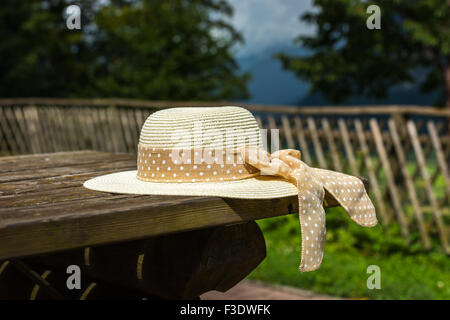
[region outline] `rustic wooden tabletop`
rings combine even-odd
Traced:
[[[82,185],[84,181],[96,176],[119,171],[136,169],[135,156],[127,154],[116,154],[88,151],[81,151],[6,157],[0,158],[0,259],[19,257],[95,245],[105,244],[185,231],[244,222],[291,213],[298,212],[297,197],[269,200],[224,199],[215,197],[165,196],[146,196],[104,193],[86,189]]]

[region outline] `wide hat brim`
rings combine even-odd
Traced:
[[[269,199],[280,198],[298,195],[298,191],[295,185],[279,177],[262,175],[262,176],[239,180],[222,182],[169,183],[159,182],[148,182],[137,179],[137,170],[132,170],[105,175],[93,178],[84,183],[84,187],[93,190],[112,193],[127,194],[154,195],[193,196],[214,196],[230,198],[251,199]]]

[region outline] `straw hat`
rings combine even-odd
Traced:
[[[154,149],[175,148],[179,149],[197,147],[204,148],[237,149],[243,146],[251,146],[262,147],[262,141],[258,123],[251,113],[244,108],[236,107],[213,107],[211,108],[181,108],[165,109],[151,114],[145,122],[141,130],[139,145]],[[192,182],[192,179],[180,183],[174,182],[167,182],[163,179],[157,182],[145,181],[137,177],[137,170],[133,170],[101,176],[85,182],[84,187],[91,189],[105,192],[156,195],[216,196],[233,198],[256,199],[263,199],[278,198],[297,195],[298,191],[295,186],[280,177],[262,176],[239,180],[208,182]],[[164,178],[169,177],[168,173],[163,173],[160,166],[155,165],[159,158],[157,153],[155,159],[147,160],[143,165],[149,165],[155,175],[165,174]],[[186,169],[184,175],[188,178],[193,176]],[[210,137],[210,132],[213,136],[217,132],[216,136]],[[143,164],[138,162],[138,166]]]
[[[149,116],[142,127],[138,148],[137,170],[121,172],[100,176],[84,182],[86,188],[105,192],[135,194],[158,195],[214,196],[233,198],[254,199],[279,198],[298,195],[300,220],[302,229],[302,261],[300,267],[300,271],[308,271],[317,269],[321,262],[325,235],[325,221],[323,201],[326,192],[345,208],[351,218],[359,224],[370,227],[377,223],[374,207],[370,201],[361,180],[355,177],[327,170],[312,168],[302,162],[300,152],[293,150],[283,150],[270,155],[262,149],[263,141],[257,121],[249,111],[240,107],[229,106],[227,107],[195,108],[176,108],[157,111]]]

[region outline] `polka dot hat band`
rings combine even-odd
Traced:
[[[331,200],[344,208],[351,219],[360,225],[370,227],[378,224],[374,207],[369,198],[361,179],[348,175],[328,170],[312,168],[302,161],[300,150],[281,150],[270,154],[262,149],[261,132],[256,119],[247,109],[231,106],[228,107],[194,108],[176,108],[160,110],[150,115],[142,126],[138,147],[137,170],[118,172],[93,178],[83,183],[86,188],[105,192],[152,195],[214,196],[247,199],[273,199],[294,196],[298,196],[299,213],[302,241],[300,271],[313,271],[319,267],[323,257],[324,243],[326,235],[324,199]]]
[[[238,151],[199,149],[187,150],[177,149],[153,148],[143,145],[138,145],[137,178],[144,181],[185,183],[227,181],[246,179],[262,174],[280,176],[296,186],[298,191],[299,211],[302,239],[300,271],[314,271],[320,266],[323,256],[324,245],[326,234],[324,200],[326,190],[348,213],[351,219],[363,226],[373,226],[377,224],[375,209],[367,194],[363,183],[359,178],[333,171],[311,168],[302,161],[300,151],[294,150],[281,150],[271,154],[260,148],[243,148]]]

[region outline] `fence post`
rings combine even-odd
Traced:
[[[444,251],[448,254],[450,254],[450,249],[448,246],[447,237],[447,233],[444,225],[442,220],[441,211],[439,207],[435,196],[432,189],[430,178],[426,165],[421,145],[420,144],[417,133],[417,130],[413,121],[409,119],[407,123],[407,128],[410,135],[417,160],[419,164],[422,175],[424,181],[427,194],[432,207],[434,216],[438,231]]]
[[[389,119],[388,125],[399,161],[402,173],[406,182],[407,189],[416,217],[422,241],[426,249],[431,249],[431,243],[426,229],[424,224],[423,215],[418,198],[416,192],[415,187],[408,170],[406,158],[403,150],[401,142],[396,125],[394,119]]]
[[[370,121],[370,126],[374,137],[376,148],[380,157],[386,176],[389,190],[391,195],[395,211],[397,215],[398,221],[401,227],[402,233],[405,239],[409,241],[409,236],[408,225],[403,209],[401,205],[399,195],[393,176],[391,166],[384,147],[382,138],[380,130],[376,119],[372,118]]]
[[[361,121],[357,118],[355,121],[355,127],[363,154],[364,154],[364,160],[368,171],[370,182],[373,187],[373,190],[375,197],[377,205],[377,209],[380,213],[381,216],[384,223],[390,222],[390,217],[387,213],[386,209],[376,175],[373,166],[372,161],[366,140]]]

